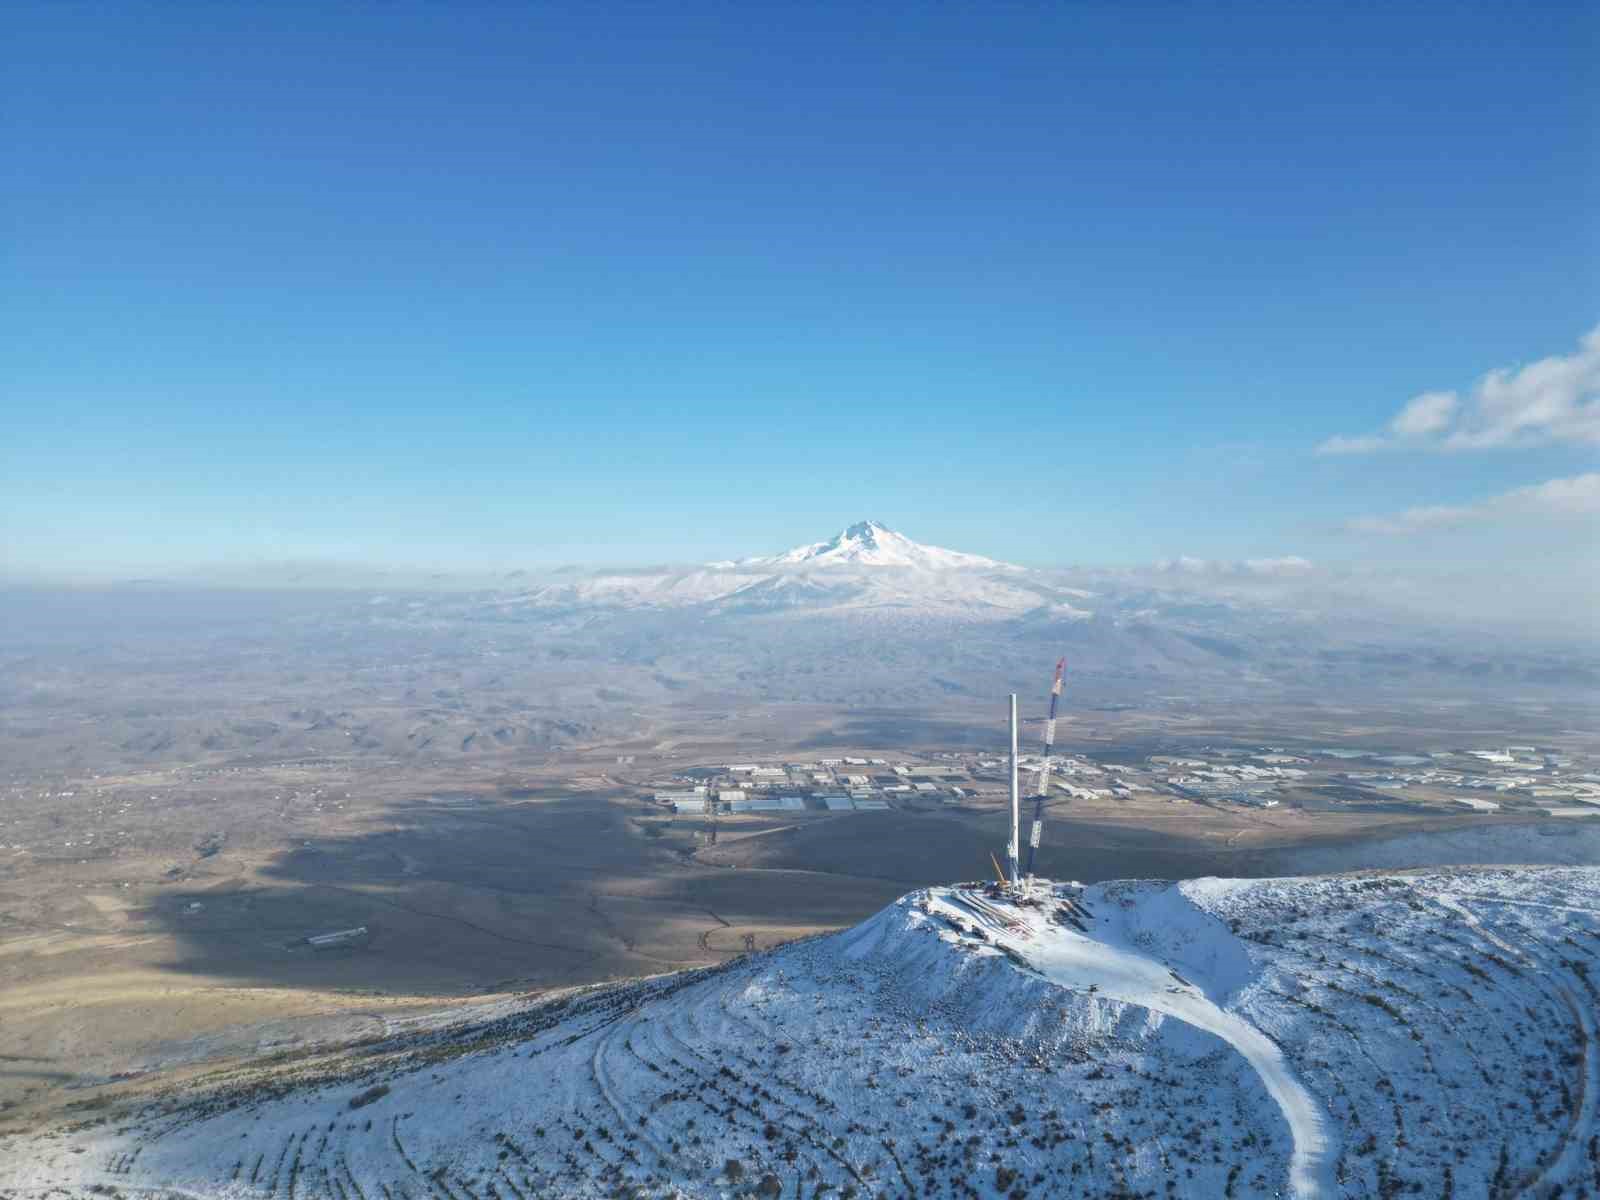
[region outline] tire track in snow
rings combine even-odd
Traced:
[[[1193,984],[1179,984],[1169,965],[1131,947],[1112,941],[1105,921],[1095,922],[1106,938],[1091,938],[1062,927],[1034,929],[1035,936],[1023,942],[1013,934],[995,934],[1051,981],[1078,991],[1094,986],[1098,996],[1138,1006],[1169,1016],[1218,1037],[1248,1061],[1287,1123],[1293,1143],[1289,1172],[1289,1193],[1304,1200],[1337,1196],[1335,1141],[1331,1123],[1317,1101],[1298,1080],[1277,1044],[1244,1019],[1222,1009]]]

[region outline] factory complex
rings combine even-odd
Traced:
[[[1530,746],[1407,753],[1380,749],[1290,749],[1280,746],[1206,746],[1145,755],[1128,762],[1103,761],[1080,754],[1055,754],[1045,775],[1051,806],[1078,802],[1161,801],[1270,810],[1284,805],[1325,810],[1342,806],[1400,808],[1445,806],[1464,812],[1580,817],[1600,814],[1600,776],[1595,765]],[[656,785],[650,798],[675,813],[688,815],[841,813],[880,810],[926,811],[943,806],[1001,804],[1007,800],[1008,756],[950,752],[916,758],[851,756],[773,763],[749,761],[692,768]],[[1027,778],[1040,779],[1044,756],[1020,755],[1017,768]]]
[[[769,765],[742,763],[697,769],[657,789],[651,798],[681,814],[882,811],[893,807],[892,798],[907,797],[944,802],[959,801],[975,794],[966,771],[947,766],[890,762],[880,758],[829,758],[816,761]]]

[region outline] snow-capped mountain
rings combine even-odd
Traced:
[[[712,616],[818,613],[902,616],[913,614],[981,620],[1005,619],[1055,604],[1062,613],[1079,612],[1072,605],[1090,594],[1082,591],[1058,595],[1023,568],[986,557],[917,542],[875,521],[863,521],[846,528],[834,537],[774,555],[715,562],[689,569],[601,573],[500,598],[501,606],[593,610],[668,610],[698,608]]]
[[[828,540],[798,547],[778,555],[745,559],[735,565],[744,569],[780,568],[875,567],[894,567],[933,571],[962,570],[1021,570],[1013,565],[982,556],[919,543],[876,521],[868,520],[853,524]]]
[[[915,891],[855,928],[702,969],[499,1005],[466,1020],[397,1018],[378,1040],[185,1080],[126,1100],[103,1099],[72,1127],[0,1134],[0,1188],[136,1194],[157,1189],[191,1197],[672,1197],[917,1195],[933,1199],[1129,1195],[1268,1197],[1586,1195],[1599,1186],[1600,1033],[1595,1018],[1600,961],[1600,868],[1453,869],[1412,875],[1048,885],[1022,905],[974,883]]]
[[[1487,671],[1480,632],[1410,612],[1380,581],[1353,584],[1298,557],[1227,563],[1190,561],[1153,567],[1039,570],[917,542],[877,522],[864,520],[828,539],[773,555],[689,566],[556,573],[540,583],[415,602],[407,612],[377,611],[374,621],[416,627],[462,620],[525,628],[528,644],[542,637],[559,639],[564,659],[583,649],[609,662],[647,661],[665,677],[777,699],[860,703],[904,700],[911,678],[904,665],[920,655],[943,663],[941,677],[985,692],[1017,682],[988,674],[995,664],[1070,657],[1076,675],[1144,689],[1153,679],[1203,679],[1209,687],[1236,686],[1257,695],[1265,684],[1319,690],[1414,681],[1432,687],[1519,678],[1560,687],[1591,684],[1597,676],[1592,655],[1575,663],[1569,647],[1516,646]]]

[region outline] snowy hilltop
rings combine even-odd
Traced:
[[[190,1195],[468,1200],[619,1196],[1303,1196],[1582,1194],[1599,1186],[1595,1112],[1600,1086],[1595,1020],[1600,982],[1600,868],[1560,868],[1297,879],[1043,884],[1022,904],[978,884],[915,891],[859,926],[709,969],[566,993],[463,1024],[403,1028],[348,1050],[204,1077],[62,1134],[17,1135],[0,1145],[0,1187],[170,1188]]]

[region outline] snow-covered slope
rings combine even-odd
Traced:
[[[914,892],[856,928],[702,971],[577,992],[453,1028],[408,1030],[336,1055],[219,1076],[67,1134],[16,1136],[0,1144],[0,1188],[163,1187],[198,1196],[336,1197],[340,1200],[513,1200],[573,1196],[1281,1196],[1581,1194],[1599,1185],[1595,1114],[1600,1078],[1595,1022],[1600,980],[1600,868],[1446,872],[1417,876],[1047,886],[1038,904],[1015,906],[975,885]]]

